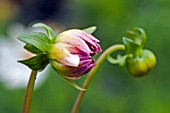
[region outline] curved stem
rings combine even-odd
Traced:
[[[86,89],[87,89],[92,79],[96,73],[98,69],[105,59],[106,59],[107,55],[111,54],[111,53],[116,51],[119,50],[124,50],[125,48],[125,46],[121,44],[116,44],[118,45],[114,45],[110,47],[105,51],[104,52],[99,58],[97,61],[97,65],[90,71],[83,85],[83,88]],[[84,91],[80,91],[79,95],[78,95],[73,107],[72,112],[73,113],[78,113],[78,109],[79,109],[81,103],[86,91],[88,90]]]
[[[23,109],[22,113],[29,113],[30,112],[30,108],[32,96],[33,91],[34,87],[34,85],[37,73],[39,72],[35,71],[32,70],[28,84],[26,91],[26,93],[24,103]]]

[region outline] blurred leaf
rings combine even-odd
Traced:
[[[40,50],[44,52],[46,52],[48,46],[50,42],[49,41],[48,37],[43,33],[38,32],[34,32],[34,33],[27,34],[23,34],[18,37],[18,39],[28,44],[30,44],[34,46]]]
[[[39,54],[36,56],[32,57],[32,58],[20,61],[17,61],[26,65],[33,70],[38,71],[38,70],[41,71],[48,65],[49,61],[46,54]]]
[[[98,28],[95,26],[91,26],[93,27],[90,27],[82,30],[84,31],[90,34],[91,34]]]
[[[49,39],[52,39],[55,35],[55,34],[52,28],[42,23],[36,23],[38,24],[34,24],[33,27],[41,27],[45,29],[47,33],[47,34],[49,37]]]
[[[35,54],[39,54],[43,52],[34,46],[30,44],[26,44],[24,47],[25,49]]]

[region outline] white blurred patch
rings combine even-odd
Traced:
[[[13,24],[9,29],[9,37],[5,38],[6,37],[0,37],[0,82],[2,82],[7,88],[12,89],[24,88],[27,85],[31,71],[28,67],[16,61],[26,59],[32,56],[32,54],[27,51],[23,49],[24,43],[23,43],[18,40],[17,41],[17,36],[21,34],[30,32],[34,31],[41,31],[42,33],[42,29],[26,29],[20,24]],[[46,79],[48,77],[48,73],[47,70],[49,69],[46,69],[39,73],[36,80],[35,85],[36,88],[40,86]]]

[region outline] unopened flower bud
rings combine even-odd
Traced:
[[[156,58],[154,54],[150,51],[145,49],[146,50],[143,50],[141,54],[138,56],[133,56],[127,59],[126,65],[129,72],[131,74],[136,77],[140,77],[147,74],[151,69],[153,69],[156,63]]]
[[[62,75],[71,79],[76,79],[90,71],[96,64],[93,58],[91,57],[102,51],[101,50],[99,43],[98,45],[99,40],[98,40],[90,34],[87,33],[81,30],[73,29],[74,30],[70,30],[63,32],[56,37],[57,38],[53,40],[52,44],[49,45],[47,53],[49,60],[50,58],[50,63],[57,72]]]

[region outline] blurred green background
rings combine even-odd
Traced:
[[[118,43],[122,43],[122,37],[126,35],[126,31],[135,27],[141,27],[145,29],[148,37],[145,48],[153,50],[157,57],[158,62],[155,68],[146,76],[142,78],[134,78],[123,68],[109,64],[106,60],[103,64],[97,74],[94,78],[86,94],[80,109],[79,113],[170,113],[170,86],[169,65],[170,61],[168,55],[170,55],[170,51],[168,50],[170,41],[170,0],[0,0],[0,38],[4,40],[8,39],[8,30],[13,23],[20,23],[26,27],[30,26],[30,24],[41,21],[47,23],[57,29],[83,28],[95,25],[98,27],[97,31],[93,34],[101,41],[100,43],[103,51],[111,45]],[[33,95],[31,110],[31,113],[69,113],[72,107],[78,93],[79,92],[68,84],[50,67],[48,74],[43,76],[48,76],[41,86],[36,89]],[[25,88],[8,88],[0,81],[0,113],[20,113],[22,110],[25,92]],[[86,75],[76,82],[81,85],[86,77]],[[0,65],[4,65],[1,61]],[[14,70],[13,73],[17,73]],[[4,73],[0,73],[1,76]],[[13,81],[17,79],[16,77]]]

